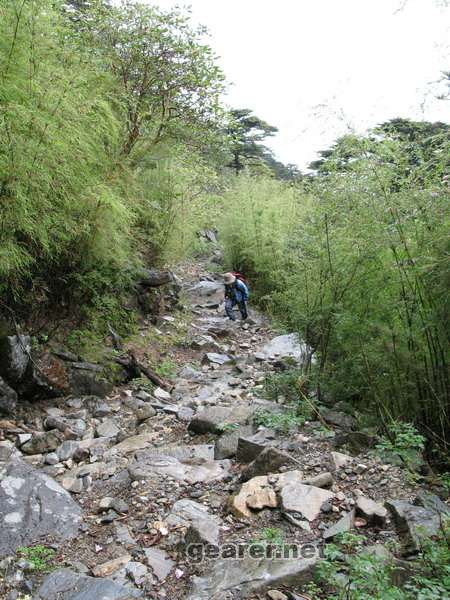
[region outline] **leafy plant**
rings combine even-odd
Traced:
[[[240,428],[238,423],[222,423],[218,426],[220,430],[225,433],[229,433],[235,431]]]
[[[389,436],[382,437],[380,443],[377,444],[376,448],[383,456],[388,458],[392,455],[397,457],[407,466],[411,468],[417,467],[420,462],[421,453],[424,449],[425,445],[425,437],[419,433],[412,423],[400,422],[392,422],[389,427]]]
[[[303,426],[310,413],[306,408],[304,413],[302,408],[290,408],[289,410],[276,412],[265,410],[258,411],[255,415],[255,425],[261,425],[279,431],[288,432],[290,429]]]
[[[167,377],[169,378],[175,376],[178,366],[173,360],[169,358],[165,358],[164,360],[160,362],[156,367],[155,365],[155,370],[158,375],[162,377]]]
[[[284,544],[284,535],[282,529],[269,527],[262,530],[258,537],[254,539],[252,543],[257,544],[275,545],[280,546]]]
[[[25,547],[19,547],[17,550],[17,554],[31,563],[33,570],[44,572],[50,571],[53,567],[52,563],[55,552],[53,549],[40,545]]]
[[[392,555],[377,555],[364,550],[364,537],[349,533],[338,535],[336,543],[325,546],[325,559],[318,564],[316,582],[312,585],[306,586],[305,590],[315,599],[340,600],[370,600],[374,599],[415,600],[437,600],[448,596],[450,589],[450,553],[448,536],[450,532],[449,525],[444,523],[442,530],[437,539],[425,539],[419,557],[408,566],[405,583],[397,585],[398,578],[394,576],[400,569]]]

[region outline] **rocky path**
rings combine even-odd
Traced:
[[[246,598],[299,599],[303,582],[311,580],[323,546],[341,531],[356,530],[366,536],[368,551],[378,552],[391,540],[401,540],[403,555],[413,552],[418,539],[418,525],[425,523],[429,530],[439,526],[439,514],[449,507],[408,482],[403,469],[383,463],[368,452],[374,441],[369,434],[356,431],[353,417],[328,406],[318,419],[280,431],[275,427],[289,410],[281,396],[276,403],[262,399],[262,385],[267,375],[302,361],[306,350],[293,336],[276,336],[262,317],[253,313],[248,323],[226,321],[222,316],[222,285],[199,265],[191,265],[180,272],[186,299],[186,312],[164,315],[156,326],[146,325],[163,337],[187,321],[189,327],[177,345],[166,349],[166,356],[179,366],[171,393],[130,382],[106,395],[73,395],[64,399],[47,400],[23,409],[19,418],[1,421],[3,440],[0,445],[0,597],[9,600],[32,598],[43,600],[125,600],[129,598],[210,600]],[[55,550],[48,574],[25,549],[38,545]],[[282,545],[289,546],[291,554],[280,556]]]

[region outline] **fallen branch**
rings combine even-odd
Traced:
[[[154,371],[151,368],[147,367],[138,361],[134,353],[129,349],[126,357],[117,357],[115,361],[126,369],[130,375],[131,378],[136,378],[143,374],[154,384],[163,389],[170,392],[173,388],[173,384],[164,380]]]

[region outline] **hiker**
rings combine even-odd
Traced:
[[[247,307],[247,303],[249,295],[249,291],[247,286],[241,278],[232,273],[226,273],[223,278],[225,286],[225,310],[226,314],[230,320],[235,321],[236,319],[233,313],[233,307],[238,305],[243,320],[246,320],[248,316]]]

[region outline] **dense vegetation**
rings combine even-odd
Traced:
[[[277,130],[247,109],[224,110],[221,99],[225,81],[201,28],[193,27],[188,12],[178,9],[164,11],[147,4],[98,0],[9,0],[0,4],[0,283],[1,307],[20,316],[75,314],[81,319],[96,310],[108,317],[115,311],[123,325],[122,300],[143,264],[173,263],[199,247],[196,231],[207,224],[219,226],[228,266],[245,272],[260,303],[285,327],[298,331],[312,348],[304,375],[319,400],[329,397],[344,401],[389,432],[396,421],[413,421],[429,441],[435,462],[446,462],[450,425],[448,289],[450,281],[449,240],[449,125],[396,119],[378,126],[365,136],[347,135],[321,154],[307,175],[277,161],[263,142]]]
[[[101,1],[68,5],[48,0],[11,0],[0,5],[0,194],[1,216],[0,245],[0,296],[9,306],[47,309],[48,303],[90,305],[113,290],[119,293],[129,285],[143,258],[163,260],[165,252],[181,253],[189,235],[189,224],[200,191],[215,183],[220,145],[222,115],[218,100],[224,81],[209,47],[201,41],[204,31],[190,26],[189,15],[177,10],[166,13],[145,5],[125,3],[114,9]]]
[[[226,197],[224,223],[222,229],[229,263],[249,274],[257,285],[260,300],[284,325],[297,331],[310,345],[316,360],[307,366],[309,381],[320,399],[330,397],[350,403],[358,412],[371,414],[389,430],[391,423],[399,419],[413,421],[433,443],[433,448],[443,461],[448,454],[450,419],[448,288],[450,281],[449,201],[450,190],[447,178],[450,152],[450,127],[442,123],[420,123],[396,119],[377,128],[366,137],[348,136],[341,139],[314,164],[315,171],[294,186],[267,179],[242,176]]]

